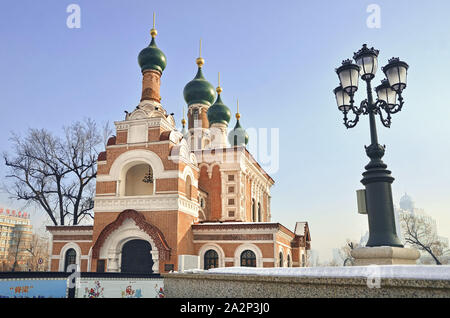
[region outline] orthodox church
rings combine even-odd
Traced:
[[[204,58],[197,58],[198,73],[184,88],[183,94],[188,107],[187,124],[183,114],[182,132],[177,131],[173,114],[169,114],[161,103],[160,90],[161,78],[166,65],[166,56],[156,45],[157,30],[153,26],[150,44],[139,53],[138,60],[142,73],[142,93],[140,102],[134,110],[126,113],[124,120],[115,122],[116,135],[109,138],[105,151],[99,154],[93,226],[47,226],[52,235],[50,271],[65,271],[70,264],[78,264],[82,272],[120,272],[163,273],[195,268],[208,269],[214,267],[237,266],[272,267],[305,267],[311,239],[307,222],[297,222],[293,232],[281,224],[271,222],[270,189],[275,182],[262,168],[246,148],[249,138],[241,123],[238,109],[234,128],[227,132],[232,113],[222,100],[222,87],[215,88],[203,76]]]

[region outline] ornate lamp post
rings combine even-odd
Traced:
[[[348,129],[356,126],[361,115],[369,115],[371,143],[366,149],[366,153],[371,161],[366,165],[361,182],[366,187],[366,199],[369,227],[369,239],[366,246],[371,247],[383,246],[396,247],[404,247],[396,233],[391,185],[394,180],[382,159],[385,152],[385,146],[379,145],[376,127],[376,118],[378,114],[382,124],[389,128],[391,124],[391,115],[400,111],[403,106],[402,92],[406,87],[408,64],[396,58],[390,59],[388,64],[382,68],[387,78],[381,81],[381,85],[375,88],[378,99],[374,101],[372,91],[371,82],[374,78],[378,67],[378,57],[379,51],[364,44],[362,48],[354,54],[355,65],[351,60],[345,60],[340,67],[336,69],[341,85],[334,89],[338,108],[344,114],[344,124]],[[354,105],[354,95],[358,88],[359,77],[366,82],[367,98],[361,102],[359,107]],[[354,119],[347,118],[350,113],[354,115]]]

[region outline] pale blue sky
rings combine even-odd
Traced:
[[[101,122],[121,120],[125,109],[132,110],[140,100],[141,76],[137,61],[138,52],[148,44],[153,12],[157,13],[158,45],[166,54],[168,63],[162,78],[161,96],[164,107],[170,112],[176,113],[178,123],[184,103],[182,93],[184,85],[195,76],[199,37],[203,39],[204,74],[215,85],[220,70],[224,101],[234,112],[236,97],[240,100],[243,127],[280,128],[280,170],[272,175],[276,182],[272,190],[272,218],[293,229],[296,221],[309,221],[313,248],[319,251],[321,260],[330,257],[332,248],[343,245],[346,238],[358,238],[367,230],[367,218],[356,213],[355,190],[363,187],[359,182],[364,165],[368,162],[363,146],[370,142],[367,118],[362,118],[357,128],[346,130],[331,91],[339,84],[334,70],[344,58],[348,58],[365,43],[380,49],[379,64],[384,65],[393,55],[409,62],[410,68],[404,110],[394,117],[391,130],[378,125],[380,143],[387,145],[385,160],[396,179],[393,185],[393,193],[396,204],[405,191],[411,195],[418,206],[437,219],[439,233],[450,238],[450,169],[448,163],[450,155],[450,104],[449,75],[450,43],[450,3],[446,1],[249,1],[193,1],[43,0],[39,1],[3,0],[0,15],[0,38],[2,45],[0,52],[0,150],[8,150],[9,131],[24,131],[29,127],[43,127],[59,133],[62,126],[85,117],[92,117]],[[66,8],[71,2],[81,6],[81,29],[66,28]],[[377,3],[381,9],[381,29],[371,29],[366,26],[367,5]],[[0,202],[13,208],[21,208],[19,203],[10,203],[3,197]],[[380,70],[374,83],[378,84],[382,77]],[[4,175],[4,167],[0,164],[0,175]],[[358,102],[363,96],[361,90],[357,95]]]

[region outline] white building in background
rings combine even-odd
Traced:
[[[405,193],[401,198],[399,204],[399,208],[394,207],[396,218],[396,226],[398,235],[401,241],[405,244],[405,237],[403,233],[400,228],[400,217],[403,215],[412,214],[415,218],[420,219],[429,224],[431,224],[432,235],[436,235],[440,241],[445,242],[448,246],[449,240],[445,237],[439,236],[437,232],[437,225],[436,220],[426,213],[424,209],[420,209],[415,207],[415,203],[409,195]],[[418,263],[434,263],[433,258],[426,252],[421,251],[421,256]],[[450,258],[450,254],[447,258],[447,262]]]
[[[405,238],[403,233],[401,229],[400,220],[401,215],[407,214],[411,214],[417,218],[422,219],[427,223],[431,224],[432,229],[432,233],[438,236],[439,240],[449,244],[448,238],[442,237],[437,235],[437,225],[436,220],[429,215],[422,209],[416,208],[414,202],[410,196],[405,193],[401,198],[399,203],[399,207],[394,205],[394,209],[397,235],[404,245],[405,243]],[[434,261],[430,255],[425,252],[421,251],[421,256],[418,263],[434,263]],[[360,245],[363,246],[368,242],[369,232],[367,232],[360,238]],[[450,256],[447,256],[447,261],[450,261]]]

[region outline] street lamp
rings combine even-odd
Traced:
[[[371,143],[366,149],[366,153],[371,161],[366,165],[361,182],[366,187],[366,199],[369,227],[369,237],[366,247],[382,246],[403,247],[396,232],[391,185],[394,179],[391,175],[391,171],[387,170],[387,165],[381,160],[385,152],[385,146],[378,144],[375,116],[380,115],[381,124],[389,128],[391,124],[391,115],[400,111],[403,105],[402,92],[406,87],[408,64],[396,58],[390,59],[388,64],[382,68],[387,79],[382,80],[380,85],[376,87],[377,99],[374,103],[372,92],[371,82],[375,77],[378,66],[378,57],[379,51],[364,44],[362,48],[354,54],[355,65],[351,60],[344,60],[341,66],[336,69],[341,84],[334,91],[338,108],[344,115],[344,124],[348,129],[356,126],[361,115],[369,115]],[[361,102],[359,107],[354,105],[354,95],[358,88],[359,75],[366,82],[367,98]],[[350,111],[354,116],[353,120],[348,118]]]

